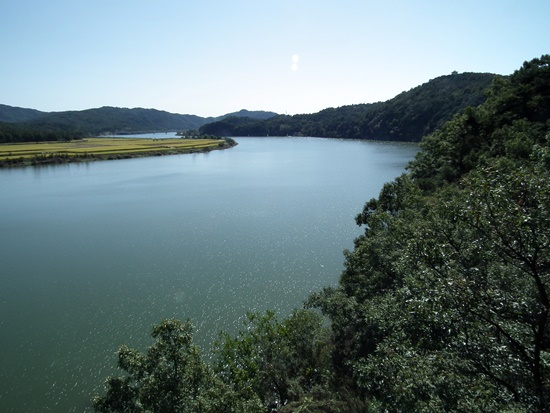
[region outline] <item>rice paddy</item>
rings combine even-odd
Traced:
[[[218,139],[185,139],[181,138],[167,139],[118,138],[90,138],[81,140],[67,141],[20,143],[0,144],[0,166],[27,165],[34,164],[67,162],[83,160],[106,159],[114,159],[144,156],[151,156],[205,151],[226,148],[232,145],[226,141]]]

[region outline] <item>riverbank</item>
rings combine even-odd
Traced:
[[[182,138],[166,139],[103,138],[90,138],[79,140],[59,142],[43,142],[0,144],[0,167],[8,167],[95,161],[96,160],[108,160],[190,153],[207,152],[214,150],[227,149],[237,144],[233,139],[186,139]]]

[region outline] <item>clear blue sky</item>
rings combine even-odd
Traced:
[[[103,106],[156,108],[170,112],[214,116],[243,109],[272,111],[291,114],[316,112],[324,108],[387,100],[401,92],[453,71],[510,74],[525,61],[550,52],[550,0],[376,0],[192,0],[0,0],[0,103],[49,111],[79,110]]]

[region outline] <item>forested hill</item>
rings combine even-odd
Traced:
[[[122,345],[117,356],[122,375],[108,380],[104,394],[94,399],[95,410],[102,413],[140,411],[325,413],[386,412],[550,413],[550,54],[526,63],[509,77],[496,79],[484,104],[465,111],[422,140],[421,149],[409,172],[383,186],[378,198],[369,200],[355,220],[364,230],[351,251],[345,251],[345,265],[338,284],[313,294],[303,308],[280,320],[273,312],[248,315],[237,334],[223,334],[207,359],[192,342],[192,325],[169,319],[153,327],[154,344],[144,353]]]
[[[205,119],[195,115],[180,115],[154,109],[134,108],[103,107],[79,111],[53,112],[28,122],[29,126],[41,128],[64,127],[80,130],[86,133],[93,134],[116,133],[128,133],[142,131],[172,131],[184,128],[197,128],[203,124]]]
[[[36,110],[0,105],[0,142],[35,141],[77,138],[89,135],[94,135],[110,133],[126,133],[175,131],[197,129],[206,123],[222,119],[228,116],[243,116],[256,119],[264,119],[277,115],[272,112],[243,110],[217,117],[206,118],[194,115],[188,115],[176,114],[153,109],[104,107],[79,111],[49,112],[41,112]]]
[[[0,104],[0,122],[6,122],[11,123],[24,122],[39,118],[47,114],[43,112],[33,109],[24,108],[8,106],[9,105]]]
[[[423,136],[432,132],[468,106],[477,106],[486,100],[485,92],[496,75],[484,73],[454,73],[436,78],[424,84],[402,93],[390,100],[378,103],[353,105],[327,109],[313,114],[289,116],[281,115],[263,121],[241,118],[229,118],[202,126],[200,130],[202,133],[226,136],[312,136],[342,138],[405,141],[419,141]]]

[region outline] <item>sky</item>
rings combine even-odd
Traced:
[[[506,75],[515,72],[526,61],[550,52],[550,0],[540,0],[229,0],[0,0],[0,103],[45,111],[82,110],[104,106],[153,108],[174,113],[217,116],[243,109],[271,111],[290,115],[316,112],[329,107],[384,101],[434,78],[454,72],[488,72]]]

